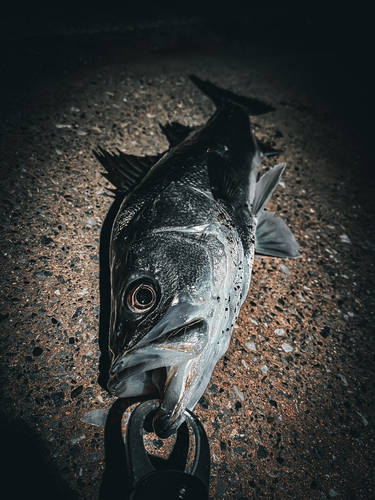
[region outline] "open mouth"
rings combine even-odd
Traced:
[[[193,320],[189,323],[166,332],[150,342],[137,346],[118,357],[112,365],[108,385],[109,390],[115,397],[136,397],[142,395],[157,395],[161,402],[160,408],[154,418],[153,423],[155,431],[159,437],[164,438],[169,436],[178,428],[184,417],[184,410],[188,405],[197,385],[199,385],[202,368],[199,360],[208,342],[208,325],[206,321],[200,318]]]
[[[160,338],[140,347],[137,346],[118,357],[112,364],[109,376],[108,389],[115,397],[128,397],[159,393],[161,398],[166,389],[165,385],[171,370],[175,371],[177,367],[198,356],[202,351],[207,342],[207,326],[205,320],[197,319],[185,325],[163,334]]]

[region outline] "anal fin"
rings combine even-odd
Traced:
[[[255,240],[255,252],[258,254],[286,258],[297,258],[301,256],[297,250],[299,246],[295,238],[290,229],[282,219],[278,217],[274,217],[274,212],[263,212],[258,221]]]
[[[162,157],[164,153],[159,155],[140,157],[126,154],[118,150],[118,154],[114,154],[107,151],[100,147],[98,147],[98,152],[94,150],[93,153],[106,170],[103,174],[117,189],[115,190],[115,194],[122,194],[126,195],[133,191],[137,185],[139,185],[152,166]]]

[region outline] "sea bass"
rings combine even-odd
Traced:
[[[259,101],[238,95],[191,75],[190,80],[216,104],[216,112],[203,126],[192,128],[173,122],[161,127],[171,147],[161,155],[138,157],[120,152],[113,154],[101,148],[95,154],[106,170],[105,175],[116,188],[115,194],[123,199],[113,224],[110,243],[111,312],[109,330],[109,348],[111,359],[108,388],[113,395],[121,398],[159,393],[160,407],[153,420],[155,432],[163,439],[173,433],[183,421],[185,408],[192,410],[204,392],[217,362],[228,349],[233,328],[249,288],[254,253],[279,257],[298,258],[298,244],[284,221],[264,209],[277,185],[286,165],[279,163],[258,179],[262,156],[276,156],[280,153],[256,139],[251,131],[249,115],[259,115],[275,109]]]

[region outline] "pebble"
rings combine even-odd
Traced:
[[[71,443],[74,445],[78,443],[87,437],[84,435],[82,435],[71,439]]]
[[[101,410],[94,410],[85,414],[82,419],[83,422],[86,423],[94,425],[100,427],[104,427],[105,425],[108,414],[108,410],[107,409],[103,409]]]
[[[243,401],[244,401],[244,397],[243,393],[240,392],[236,386],[233,387],[233,388],[238,397]]]
[[[276,334],[280,336],[285,334],[285,330],[281,328],[275,330],[275,334]]]
[[[335,489],[331,489],[329,490],[329,494],[331,497],[335,497],[339,495],[339,494]]]
[[[247,348],[253,351],[256,351],[257,350],[254,342],[248,342],[245,344]]]
[[[269,453],[266,447],[262,445],[259,445],[257,452],[257,455],[259,459],[266,459],[268,457]]]
[[[289,344],[285,343],[282,344],[282,349],[286,352],[292,352],[293,350],[293,349]]]
[[[284,273],[288,275],[288,274],[292,274],[291,273],[287,267],[283,264],[281,264],[280,267],[283,272]]]
[[[341,241],[342,243],[351,244],[351,242],[349,238],[346,234],[344,234],[340,236]]]
[[[91,454],[86,457],[86,461],[90,462],[94,462],[99,460],[101,457],[103,452],[99,451],[98,452]]]
[[[220,477],[217,482],[217,495],[221,496],[222,495],[224,494],[227,489],[227,485],[226,484]]]

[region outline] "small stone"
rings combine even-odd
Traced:
[[[329,495],[332,497],[334,497],[338,496],[339,493],[334,489],[330,489],[329,491]]]
[[[293,350],[293,349],[289,344],[285,343],[282,344],[282,349],[286,352],[292,352]]]
[[[73,399],[80,395],[81,394],[83,390],[83,386],[81,385],[79,386],[73,390],[72,390],[71,394],[71,398]]]
[[[243,393],[240,392],[236,386],[233,387],[233,388],[238,397],[243,401],[244,401],[244,397]]]
[[[217,495],[221,496],[221,494],[222,496],[227,489],[227,486],[222,479],[219,478],[217,484]]]
[[[87,437],[84,435],[82,435],[71,439],[71,442],[73,445],[78,443]]]
[[[87,456],[86,459],[86,461],[93,462],[97,461],[101,458],[102,452],[100,451],[98,452],[97,452]]]
[[[198,402],[200,406],[204,409],[208,409],[209,407],[209,403],[207,399],[206,400],[205,396],[202,396]]]
[[[74,319],[78,317],[82,314],[83,307],[78,307],[75,312],[73,316],[73,320]]]
[[[283,272],[283,273],[287,274],[287,275],[291,273],[287,267],[283,264],[281,264],[280,267]]]
[[[257,452],[257,455],[259,459],[266,459],[268,457],[269,453],[267,449],[267,448],[262,445],[259,445]]]
[[[107,419],[108,411],[107,409],[104,409],[100,410],[94,410],[85,414],[82,419],[83,422],[86,423],[94,425],[100,427],[104,427]]]
[[[46,236],[47,235],[42,235],[40,238],[42,244],[46,246],[50,245],[53,241],[53,239]]]
[[[345,386],[348,386],[347,380],[346,380],[345,376],[341,375],[343,374],[338,373],[337,376],[341,379]]]
[[[261,367],[261,369],[262,373],[267,374],[268,372],[268,367],[265,365]]]
[[[257,350],[254,342],[248,342],[245,344],[247,348],[253,351],[256,351]]]
[[[88,218],[86,222],[88,225],[92,225],[92,226],[96,225],[96,221],[94,219],[90,218]]]
[[[323,338],[327,338],[330,333],[330,328],[326,326],[326,327],[323,328],[320,332],[320,333]]]
[[[351,244],[351,242],[349,238],[346,234],[342,234],[344,235],[340,235],[341,242],[348,244]]]
[[[281,328],[279,328],[275,330],[275,334],[280,335],[280,336],[285,334],[285,330]]]

